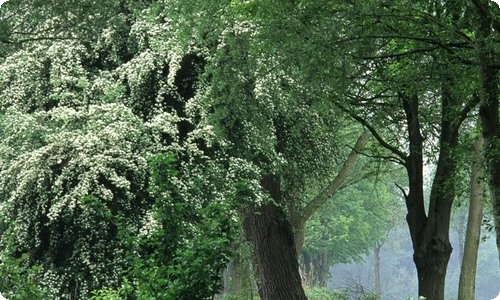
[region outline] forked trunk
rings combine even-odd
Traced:
[[[456,106],[458,100],[451,91],[453,79],[443,80],[440,143],[439,156],[435,175],[432,184],[428,213],[425,212],[423,188],[423,141],[420,131],[418,97],[416,93],[402,99],[408,124],[410,147],[410,155],[405,158],[410,184],[410,190],[405,196],[408,213],[407,219],[414,249],[414,261],[417,269],[419,286],[419,296],[424,296],[428,300],[444,300],[445,280],[448,262],[451,255],[452,249],[449,239],[449,230],[452,204],[455,196],[455,178],[457,163],[455,151],[458,144],[458,129],[468,111],[463,111],[458,115],[448,108]]]

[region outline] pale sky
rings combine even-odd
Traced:
[[[8,0],[0,0],[0,6],[5,2]]]

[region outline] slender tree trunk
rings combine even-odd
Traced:
[[[318,272],[317,285],[320,287],[326,288],[329,272],[329,267],[328,254],[327,252],[323,252],[318,256],[317,263],[318,261],[317,268]]]
[[[295,248],[297,256],[300,256],[303,246],[305,238],[305,228],[306,220],[303,219],[305,218],[298,217],[296,218],[292,218],[292,227],[294,238],[295,244]]]
[[[460,259],[459,262],[459,267],[461,268],[462,263],[462,259],[464,255],[464,249],[465,245],[466,233],[467,221],[465,216],[464,216],[460,213],[459,219],[460,218],[462,219],[460,220],[459,220],[458,229],[457,227],[458,239],[458,254]]]
[[[491,28],[495,18],[489,10],[488,6],[491,1],[473,0],[479,16],[478,20],[477,37],[478,42],[476,46],[479,65],[480,93],[481,104],[480,109],[480,116],[484,141],[484,154],[488,169],[490,193],[491,195],[494,220],[496,232],[496,241],[500,259],[500,154],[500,133],[499,104],[499,70],[492,65],[499,62],[494,50],[488,43],[493,39],[495,34],[498,36],[498,33],[493,33]],[[496,26],[496,32],[500,29],[497,21]]]
[[[243,282],[242,263],[240,255],[236,255],[233,260],[232,262],[231,275],[231,293],[232,293],[236,295],[241,295],[243,290],[242,288],[243,286]]]
[[[375,291],[380,297],[382,294],[381,284],[380,263],[380,252],[382,245],[382,243],[377,242],[377,243],[374,249],[374,271],[375,287]]]
[[[309,286],[313,286],[314,284],[314,272],[312,258],[309,252],[303,252],[303,281],[305,285]]]
[[[302,287],[294,241],[291,227],[282,208],[278,206],[282,199],[280,187],[280,179],[274,175],[268,175],[262,180],[261,184],[264,190],[268,191],[271,197],[276,203],[271,202],[248,208],[244,215],[243,226],[245,235],[253,247],[255,265],[258,276],[258,284],[260,297],[264,300],[299,300],[306,299],[304,291]]]
[[[481,225],[483,214],[483,190],[484,192],[483,179],[484,174],[481,156],[481,151],[483,142],[481,136],[474,142],[474,158],[471,169],[471,190],[469,211],[462,263],[459,284],[458,300],[473,300],[475,297],[475,282],[477,266],[478,249],[479,245],[481,230]]]

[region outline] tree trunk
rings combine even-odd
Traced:
[[[302,267],[303,273],[303,281],[305,285],[310,286],[310,287],[314,285],[314,271],[312,259],[311,255],[307,252],[303,252],[303,269]]]
[[[316,268],[318,273],[317,274],[317,286],[322,287],[326,289],[329,272],[329,268],[328,253],[324,252],[317,256],[317,264]]]
[[[480,17],[477,32],[477,56],[479,63],[480,97],[481,101],[480,110],[480,116],[484,141],[484,154],[488,168],[489,182],[496,233],[496,240],[500,260],[500,154],[500,133],[499,104],[499,70],[492,65],[499,62],[494,50],[488,44],[494,38],[491,27],[494,22],[494,18],[488,8],[488,1],[473,0]]]
[[[465,245],[466,233],[467,221],[464,219],[467,218],[460,213],[459,218],[460,218],[457,230],[458,236],[458,248],[459,266],[461,269],[462,259],[464,255],[464,249]]]
[[[449,107],[455,107],[457,100],[451,91],[453,82],[444,80],[442,87],[442,100],[440,144],[436,173],[432,184],[428,215],[425,212],[423,192],[423,174],[422,137],[420,132],[418,95],[414,94],[407,97],[403,96],[403,104],[408,124],[410,147],[410,155],[405,158],[410,184],[409,194],[405,194],[408,213],[407,219],[414,249],[414,261],[417,269],[418,279],[419,296],[423,296],[430,300],[444,300],[445,281],[447,266],[452,250],[449,240],[449,230],[452,204],[455,196],[455,176],[457,163],[454,152],[458,144],[458,130],[466,111],[461,112],[459,116]]]
[[[459,283],[458,300],[473,300],[475,297],[475,282],[477,266],[478,249],[479,245],[481,230],[481,225],[483,214],[483,177],[484,175],[481,157],[482,141],[481,135],[474,144],[474,157],[471,169],[471,190],[469,211],[462,264]]]
[[[231,273],[231,293],[237,295],[241,295],[243,290],[242,288],[243,286],[243,280],[242,267],[241,262],[242,264],[241,258],[239,254],[236,254],[234,258],[231,264],[232,264]]]
[[[292,225],[297,256],[300,255],[303,247],[306,222],[313,216],[316,211],[336,194],[348,178],[354,167],[360,152],[362,151],[369,139],[370,135],[370,131],[365,129],[358,138],[351,151],[344,162],[343,166],[328,186],[319,193],[301,209],[297,209],[292,206],[289,207],[290,215],[290,221]],[[291,202],[300,202],[296,200]]]
[[[377,243],[374,249],[374,271],[375,287],[375,291],[380,297],[382,294],[381,284],[380,267],[380,252],[382,245],[381,243],[377,242]]]
[[[437,237],[433,237],[430,243],[421,246],[420,250],[414,255],[414,259],[417,269],[418,279],[418,287],[419,295],[424,297],[428,300],[444,300],[445,281],[447,266],[452,250],[448,240]]]
[[[271,202],[265,203],[258,206],[248,207],[244,214],[243,227],[245,235],[248,240],[252,244],[255,264],[258,277],[259,296],[264,300],[298,300],[307,299],[301,284],[301,279],[299,273],[298,262],[291,227],[282,208],[278,206],[281,201],[280,179],[274,175],[268,175],[262,180],[261,184],[264,190],[268,192],[275,203]]]
[[[292,227],[294,238],[295,244],[295,248],[297,256],[300,256],[303,246],[305,238],[305,228],[306,220],[300,217],[296,217],[298,218],[291,218],[292,223]]]

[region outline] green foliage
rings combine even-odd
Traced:
[[[99,290],[93,291],[90,300],[121,300],[123,299],[121,295],[121,290],[105,289],[101,290]]]
[[[0,273],[2,276],[0,279],[0,289],[5,297],[8,299],[16,300],[33,299],[46,299],[48,295],[47,291],[40,284],[40,278],[43,271],[41,267],[42,266],[30,264],[28,254],[23,254],[18,258],[14,258],[3,255],[0,258]]]
[[[331,291],[324,288],[316,287],[306,287],[305,290],[306,295],[309,300],[348,300],[349,298],[347,291],[333,290]]]
[[[381,299],[380,295],[374,292],[369,292],[365,294],[364,294],[361,299],[362,300],[379,300]]]
[[[367,180],[350,186],[340,191],[332,200],[307,223],[305,238],[304,250],[312,255],[320,254],[324,252],[328,253],[331,264],[344,263],[361,260],[365,253],[371,251],[376,242],[383,238],[390,226],[391,220],[386,215],[387,208],[395,207],[397,196],[391,192],[383,182],[374,183]]]
[[[139,120],[124,105],[109,104],[101,106],[90,106],[87,111],[59,107],[46,112],[25,114],[9,110],[3,120],[2,143],[0,147],[1,158],[3,162],[1,186],[3,221],[6,225],[0,243],[5,246],[7,236],[13,236],[13,246],[9,248],[1,247],[6,256],[18,252],[30,252],[30,260],[44,267],[42,280],[54,296],[79,287],[83,295],[104,283],[113,286],[119,283],[118,275],[124,266],[122,253],[123,245],[118,234],[120,228],[138,228],[141,216],[149,205],[150,199],[145,193],[147,170],[146,158],[147,142],[143,137],[144,129]]]
[[[123,292],[129,297],[135,297],[139,299],[208,299],[217,292],[221,284],[220,273],[225,266],[229,255],[228,249],[233,235],[233,225],[228,217],[231,213],[231,206],[224,201],[214,199],[205,204],[189,203],[181,196],[179,188],[176,184],[178,177],[182,175],[176,168],[177,161],[173,155],[155,155],[150,161],[152,171],[151,182],[151,192],[156,200],[144,233],[139,236],[130,239],[129,243],[135,246],[129,254],[128,259],[132,264],[126,276],[130,286]]]
[[[281,178],[284,204],[291,216],[299,215],[304,203],[332,178],[341,165],[353,135],[352,114],[364,117],[388,143],[407,152],[404,116],[400,95],[416,89],[421,97],[420,110],[425,153],[431,162],[436,153],[435,136],[442,130],[436,126],[444,110],[454,117],[468,103],[462,102],[442,108],[437,100],[447,78],[455,78],[451,94],[467,100],[480,87],[474,69],[478,35],[472,25],[476,18],[472,2],[446,8],[447,3],[401,1],[391,6],[377,0],[354,5],[349,1],[204,1],[184,0],[162,1],[72,1],[10,0],[0,11],[0,244],[1,268],[15,268],[5,289],[32,291],[33,298],[40,298],[36,289],[44,289],[49,298],[88,297],[113,300],[120,297],[194,299],[211,297],[220,285],[220,272],[229,256],[228,248],[235,234],[236,210],[247,205],[259,204],[267,199],[260,186],[261,174],[272,173]],[[349,186],[308,222],[305,248],[312,253],[328,252],[333,263],[357,260],[386,232],[387,199],[394,196],[385,185],[377,190],[365,182]],[[397,160],[390,152],[377,150],[375,155]],[[326,291],[314,290],[310,297],[330,297]],[[21,275],[33,280],[18,286]],[[496,39],[487,41],[494,55]],[[499,156],[492,151],[487,157]]]

